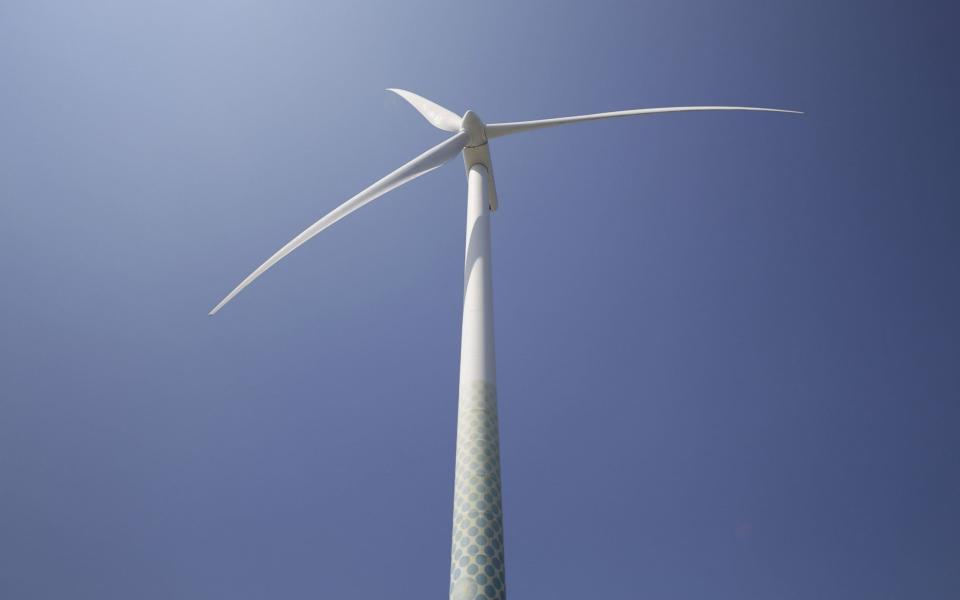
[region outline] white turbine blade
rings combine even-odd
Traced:
[[[411,92],[405,90],[393,88],[387,88],[387,91],[393,92],[401,97],[409,103],[425,118],[432,124],[439,129],[452,132],[456,132],[460,131],[461,117],[449,110],[423,97]]]
[[[469,139],[469,134],[461,132],[432,148],[378,181],[333,210],[290,241],[249,275],[216,306],[210,311],[210,315],[217,313],[223,306],[268,269],[321,231],[380,196],[422,175],[443,165],[462,151]]]
[[[488,139],[525,131],[566,124],[611,118],[639,115],[674,112],[731,110],[746,111],[779,112],[783,113],[804,114],[799,111],[780,109],[753,107],[727,106],[688,106],[684,107],[668,107],[628,110],[530,121],[490,124],[486,125],[486,134]]]

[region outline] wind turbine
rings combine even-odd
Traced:
[[[547,127],[601,119],[674,112],[735,110],[803,114],[798,111],[767,108],[730,106],[693,106],[638,109],[529,121],[486,124],[470,109],[461,117],[434,102],[408,91],[390,88],[415,108],[432,125],[453,135],[376,182],[339,206],[295,237],[249,275],[209,312],[213,315],[273,265],[320,232],[356,210],[392,190],[444,164],[462,152],[468,180],[463,304],[450,589],[450,600],[502,600],[506,597],[505,589],[498,418],[494,350],[490,232],[489,214],[499,208],[488,141],[495,138]]]

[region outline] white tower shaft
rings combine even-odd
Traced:
[[[505,588],[498,417],[495,378],[489,208],[488,201],[491,175],[482,164],[469,167],[464,282],[464,293],[458,414],[450,596],[451,600],[505,600]]]

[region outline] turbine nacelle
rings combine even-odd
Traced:
[[[483,145],[487,143],[486,126],[477,114],[471,110],[467,110],[463,116],[460,125],[460,130],[468,133],[470,137],[467,147],[475,147]]]
[[[490,211],[496,211],[498,207],[498,199],[489,146],[487,142],[486,126],[477,114],[471,110],[467,110],[461,121],[460,130],[469,135],[469,140],[463,151],[465,169],[469,177],[470,169],[477,164],[481,165],[489,172],[488,184],[486,188],[486,200]]]

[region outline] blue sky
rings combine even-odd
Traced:
[[[213,319],[206,312],[265,257],[328,210],[443,137],[385,87],[409,88],[458,112],[471,108],[490,123],[662,105],[749,104],[804,109],[805,115],[680,114],[544,130],[491,143],[501,206],[492,223],[508,589],[514,598],[810,599],[951,598],[960,590],[960,484],[956,474],[960,385],[956,105],[956,15],[946,3],[845,2],[425,3],[7,1],[0,6],[0,592],[3,598],[442,598],[447,593],[466,185],[462,165],[454,163],[405,186],[338,224],[279,264]]]

